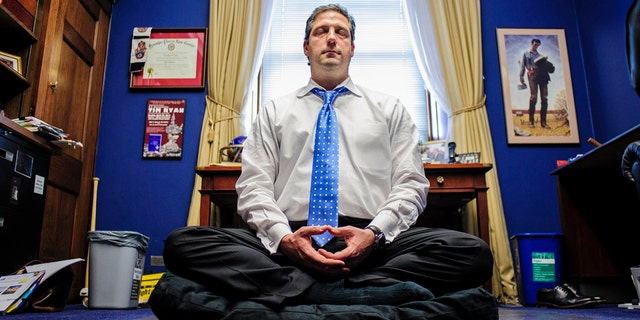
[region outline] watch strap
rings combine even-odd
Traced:
[[[363,229],[366,229],[371,230],[374,234],[375,239],[373,244],[374,250],[377,250],[383,248],[386,244],[386,238],[383,232],[377,227],[373,225],[368,226]]]

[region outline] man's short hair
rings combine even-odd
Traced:
[[[531,44],[536,43],[541,44],[541,40],[536,38],[534,38],[531,40]]]
[[[355,39],[355,29],[356,27],[354,18],[348,13],[347,9],[342,6],[338,4],[329,4],[327,5],[320,6],[315,9],[307,20],[306,24],[305,35],[304,40],[308,40],[310,35],[311,30],[313,23],[318,15],[326,11],[334,11],[338,12],[347,18],[350,25],[350,30],[352,43]]]

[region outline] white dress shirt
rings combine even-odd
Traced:
[[[418,144],[419,136],[415,124],[400,101],[392,96],[356,86],[349,77],[341,84],[350,90],[335,99],[334,106],[338,120],[339,136],[339,216],[372,219],[372,224],[384,231],[387,241],[392,241],[400,233],[413,224],[426,205],[429,182],[425,177]],[[244,144],[242,159],[242,173],[236,184],[238,195],[238,212],[247,224],[257,231],[257,235],[271,253],[275,253],[282,238],[292,231],[287,221],[307,221],[316,120],[324,99],[310,92],[312,88],[320,86],[311,80],[306,86],[290,94],[271,101],[261,109]]]

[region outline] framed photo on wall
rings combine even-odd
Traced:
[[[205,69],[207,37],[207,28],[181,28],[173,29],[153,28],[150,34],[150,38],[143,41],[139,44],[145,48],[146,60],[141,71],[130,74],[130,89],[158,89],[162,88],[185,89],[203,89],[205,82]]]
[[[579,143],[579,137],[568,55],[564,29],[523,29],[497,28],[497,36],[508,143],[517,144]]]

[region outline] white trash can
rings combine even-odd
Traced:
[[[136,232],[126,231],[89,231],[88,236],[90,252],[89,265],[88,307],[94,309],[132,309],[137,308],[146,252],[148,245],[149,237]]]

